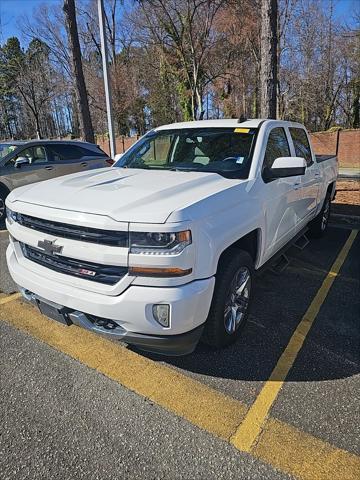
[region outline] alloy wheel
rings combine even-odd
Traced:
[[[248,308],[250,296],[251,284],[251,275],[249,269],[246,267],[240,267],[235,274],[231,283],[225,304],[224,317],[224,324],[226,332],[230,335],[234,334],[237,331],[244,319]]]
[[[0,221],[2,221],[5,217],[5,202],[3,198],[1,196],[0,199]]]
[[[323,231],[325,230],[329,219],[330,209],[330,203],[331,202],[327,201],[324,207],[321,224],[321,230]]]

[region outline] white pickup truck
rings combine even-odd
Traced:
[[[200,338],[217,349],[235,341],[246,321],[254,294],[254,272],[272,260],[307,229],[310,236],[319,237],[325,232],[335,191],[338,169],[336,156],[318,157],[313,153],[306,130],[301,124],[274,120],[249,120],[244,122],[228,119],[171,124],[153,129],[130,148],[113,167],[74,174],[19,188],[11,192],[7,199],[7,227],[11,236],[6,258],[10,273],[25,297],[37,305],[44,314],[67,325],[74,324],[147,350],[172,355],[192,353]]]

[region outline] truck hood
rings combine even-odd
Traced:
[[[121,222],[159,223],[165,223],[167,219],[175,210],[179,210],[234,185],[234,180],[226,179],[215,173],[166,171],[135,169],[127,169],[114,167],[78,173],[61,177],[15,189],[9,196],[9,202],[19,201],[42,206],[71,211],[104,215]]]

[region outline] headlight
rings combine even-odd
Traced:
[[[7,207],[6,206],[6,211],[7,221],[11,224],[16,221],[17,221],[17,212],[12,211],[12,210]]]
[[[171,233],[165,232],[130,232],[130,253],[138,254],[163,255],[175,255],[181,253],[185,247],[191,244],[191,232],[188,230],[184,231]]]

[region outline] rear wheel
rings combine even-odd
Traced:
[[[330,193],[327,193],[324,202],[323,206],[316,218],[309,223],[309,236],[312,238],[320,238],[326,233],[330,216],[331,206],[331,197]]]
[[[214,292],[209,314],[205,326],[202,341],[213,347],[222,348],[235,342],[239,335],[247,320],[249,307],[252,293],[254,278],[253,272],[254,272],[253,262],[250,256],[247,252],[235,249],[230,249],[221,261],[216,276],[216,280]]]

